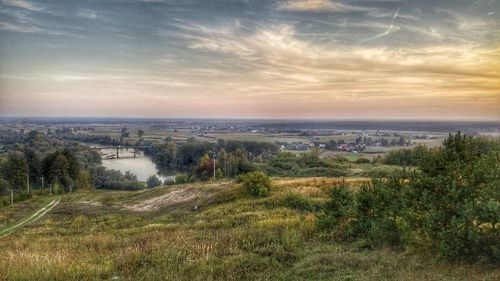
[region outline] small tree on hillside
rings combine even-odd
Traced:
[[[270,177],[264,173],[260,171],[255,171],[257,172],[252,172],[245,175],[242,180],[243,186],[254,196],[267,196],[270,190],[272,185]]]

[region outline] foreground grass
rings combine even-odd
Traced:
[[[10,225],[4,225],[6,226],[0,228],[0,238],[2,238],[13,233],[22,228],[36,221],[41,218],[47,213],[51,211],[59,202],[59,198],[54,198],[51,202],[44,206],[43,207],[32,214],[30,214],[18,221]]]
[[[47,204],[52,201],[56,197],[34,195],[31,199],[16,203],[12,206],[7,206],[0,209],[0,231],[7,227],[11,224],[17,222],[26,217],[34,213]]]
[[[224,188],[216,189],[212,186],[199,185],[179,186],[138,192],[107,192],[79,193],[68,195],[44,218],[20,231],[0,240],[0,279],[9,280],[251,280],[499,280],[500,271],[492,266],[451,263],[424,253],[386,249],[370,250],[364,249],[362,243],[341,243],[317,232],[315,213],[326,198],[329,188],[336,180],[316,178],[312,179],[277,179],[271,196],[266,198],[250,198],[240,186],[230,183],[219,183]],[[124,207],[169,193],[175,188],[216,190],[205,197],[194,199],[188,202],[175,202],[158,210],[146,212],[134,212]],[[352,179],[348,181],[354,188],[367,179]],[[198,205],[198,211],[191,211],[194,204]],[[2,208],[0,214],[7,212]]]

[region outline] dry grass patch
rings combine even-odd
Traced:
[[[309,178],[295,178],[291,179],[287,178],[281,179],[283,178],[273,179],[273,186],[272,190],[276,192],[298,192],[313,198],[322,198],[327,197],[330,189],[335,186],[346,184],[352,188],[355,189],[359,187],[364,184],[370,183],[372,179],[366,178],[338,178],[316,177]]]

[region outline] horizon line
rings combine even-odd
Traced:
[[[301,118],[283,118],[261,117],[181,117],[154,117],[132,116],[91,116],[93,115],[85,116],[55,116],[51,115],[41,116],[27,116],[11,115],[1,116],[0,114],[0,119],[77,119],[122,119],[145,120],[220,120],[243,121],[318,121],[322,122],[335,121],[381,121],[404,122],[418,121],[423,122],[427,121],[434,122],[500,122],[500,119],[474,118],[465,119],[453,118],[414,118],[408,117],[404,118],[398,117],[377,117],[355,118],[307,118],[309,117]]]

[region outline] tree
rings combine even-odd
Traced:
[[[251,195],[256,196],[267,196],[270,191],[272,184],[271,179],[265,173],[260,171],[248,173],[243,176],[242,182],[244,187],[249,191]]]
[[[410,210],[408,219],[414,228],[419,229],[431,246],[445,256],[452,258],[467,259],[476,259],[481,256],[496,261],[500,261],[500,228],[496,227],[500,222],[500,160],[497,152],[482,153],[478,146],[471,137],[459,134],[451,135],[444,141],[442,148],[434,150],[419,163],[420,172],[416,173],[409,179],[408,206]]]
[[[127,170],[124,175],[124,177],[126,180],[133,181],[137,181],[137,176],[134,174],[129,170]]]
[[[125,127],[124,126],[121,130],[121,138],[129,137],[130,134],[127,128]]]
[[[5,179],[1,178],[0,179],[0,195],[4,195],[9,193],[11,188],[11,186]]]
[[[141,129],[139,129],[137,133],[138,133],[139,138],[142,138],[143,134],[144,136],[144,131]]]
[[[91,174],[88,170],[84,170],[80,172],[78,177],[76,181],[76,187],[79,189],[86,191],[91,191],[95,189],[94,182]]]
[[[35,150],[29,148],[25,148],[24,152],[26,161],[27,161],[29,172],[30,182],[32,183],[39,182],[42,174],[41,160],[38,154]]]
[[[209,158],[208,154],[206,154],[199,160],[199,164],[196,168],[196,177],[202,180],[207,180],[213,176],[214,163],[213,159]]]
[[[50,182],[56,183],[62,183],[65,187],[68,183],[69,185],[69,180],[70,176],[68,171],[70,167],[70,163],[69,162],[63,154],[58,154],[55,158],[53,162],[51,164],[49,172],[49,176]]]
[[[442,148],[427,150],[420,148],[414,152],[423,158],[418,160],[418,169],[409,172],[405,169],[383,178],[373,178],[371,184],[363,186],[356,192],[351,216],[345,220],[343,210],[338,203],[350,199],[340,193],[335,194],[327,205],[329,217],[326,221],[339,224],[339,219],[350,222],[350,234],[364,238],[373,246],[387,244],[392,246],[419,245],[427,249],[432,249],[443,256],[453,259],[480,260],[485,259],[496,262],[500,261],[500,216],[500,160],[498,150],[484,150],[471,138],[458,133],[445,140]],[[392,156],[405,158],[412,150],[405,150]]]
[[[147,187],[152,188],[158,186],[160,186],[162,183],[160,179],[155,175],[151,175],[147,180]]]
[[[28,164],[25,159],[23,153],[18,151],[14,151],[9,153],[7,161],[2,165],[2,173],[7,181],[12,187],[13,189],[18,190],[27,188]]]

